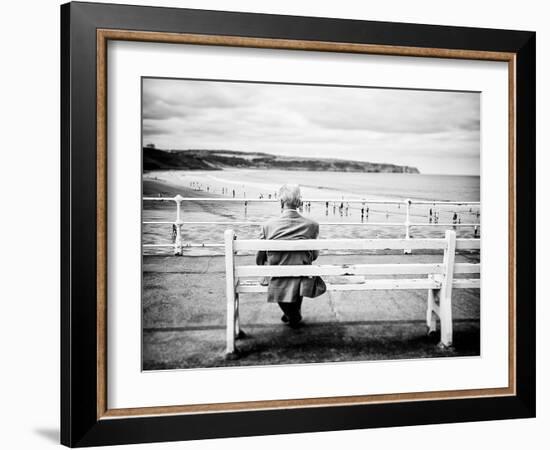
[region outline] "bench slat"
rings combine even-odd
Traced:
[[[437,274],[442,273],[442,264],[354,264],[350,265],[290,265],[260,266],[239,266],[235,268],[236,277],[268,276],[315,276],[313,275],[324,276],[332,275],[336,276],[357,275],[416,274]]]
[[[457,274],[457,273],[464,274],[471,274],[480,273],[480,264],[478,263],[455,263],[454,268],[454,273]]]
[[[381,250],[420,249],[444,249],[446,245],[445,239],[341,239],[327,240],[323,239],[311,240],[239,240],[237,239],[234,244],[235,251],[256,251],[260,250],[275,251],[325,250]],[[480,249],[480,239],[456,239],[456,249]]]
[[[437,281],[429,279],[379,279],[375,280],[366,280],[362,283],[342,284],[337,284],[327,283],[327,291],[347,291],[370,290],[392,290],[431,289],[437,289],[441,286]],[[237,286],[237,292],[242,293],[256,293],[267,292],[267,286],[263,286],[258,283],[242,283]]]
[[[480,239],[456,239],[456,250],[475,249],[480,249]]]
[[[439,289],[441,284],[436,281],[427,279],[383,279],[381,280],[366,280],[362,283],[338,284],[327,283],[327,291],[349,291],[372,290],[390,290]],[[238,293],[267,293],[267,286],[263,286],[256,282],[244,282],[239,284],[236,288]],[[480,288],[480,279],[455,279],[453,282],[453,288],[461,289],[466,288]]]
[[[323,239],[311,240],[240,240],[235,241],[235,250],[254,250],[283,251],[318,250],[388,250],[411,249],[442,249],[447,245],[444,239],[345,239],[325,240]]]
[[[480,288],[480,279],[454,279],[453,282],[453,288]]]
[[[287,276],[323,276],[370,275],[385,275],[422,274],[426,275],[431,274],[442,274],[443,264],[429,263],[427,264],[352,264],[348,265],[344,264],[338,265],[302,265],[258,266],[254,265],[236,266],[235,273],[237,277]],[[480,264],[460,263],[455,265],[454,273],[480,273]]]

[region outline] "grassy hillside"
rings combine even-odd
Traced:
[[[146,147],[143,150],[143,170],[221,170],[227,168],[247,168],[322,171],[357,172],[419,173],[418,169],[414,167],[380,163],[334,159],[319,159],[299,157],[292,157],[262,153],[253,153],[225,150],[163,150]]]

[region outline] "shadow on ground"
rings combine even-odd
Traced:
[[[363,361],[443,357],[476,356],[480,354],[480,300],[479,289],[457,289],[453,292],[454,348],[443,350],[438,347],[439,333],[427,337],[425,319],[427,291],[406,291],[330,292],[316,299],[305,299],[303,304],[304,326],[299,329],[292,329],[280,321],[281,312],[276,304],[268,304],[264,294],[241,295],[241,326],[248,336],[236,342],[240,357],[230,361],[224,357],[225,343],[225,270],[223,257],[209,256],[176,258],[163,256],[144,257],[143,294],[143,370],[151,370],[353,361]],[[343,261],[360,263],[377,262],[389,263],[403,261],[403,255],[329,255],[320,257],[322,263]],[[407,255],[407,262],[423,262],[439,261],[442,255]],[[252,256],[244,256],[240,263],[253,264]],[[457,262],[471,261],[471,256],[459,256]]]
[[[224,356],[224,328],[205,330],[186,331],[173,329],[169,331],[147,331],[144,335],[144,349],[154,349],[154,355],[144,354],[144,370],[175,369],[209,367],[264,365],[402,359],[410,359],[434,357],[479,356],[479,327],[476,321],[467,320],[455,322],[455,345],[449,349],[438,348],[439,332],[427,336],[425,324],[419,321],[404,321],[376,323],[362,322],[328,324],[324,323],[306,323],[300,329],[294,329],[282,324],[273,325],[251,324],[244,328],[247,337],[237,340],[238,358],[228,361]]]
[[[60,434],[59,429],[53,428],[38,428],[40,429],[35,429],[34,432],[38,435],[42,437],[46,440],[54,443],[59,444],[60,440]]]

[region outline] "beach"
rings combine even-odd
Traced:
[[[285,183],[300,183],[303,198],[309,200],[300,213],[321,223],[320,238],[403,238],[405,230],[401,223],[405,222],[406,212],[403,204],[376,204],[368,201],[404,201],[408,198],[414,201],[479,201],[479,177],[438,176],[432,175],[289,171],[273,170],[232,169],[216,171],[151,171],[143,174],[143,197],[173,197],[178,194],[187,198],[241,198],[242,202],[183,201],[182,206],[182,221],[187,222],[202,222],[182,225],[182,235],[185,243],[200,244],[222,243],[224,229],[233,228],[239,238],[256,238],[259,234],[259,224],[279,214],[280,208],[276,198],[278,188]],[[411,227],[411,238],[443,237],[446,227],[428,225],[436,222],[440,223],[475,224],[481,221],[479,205],[463,205],[443,206],[435,204],[412,204],[410,211],[410,221],[421,225]],[[143,224],[142,244],[172,244],[172,223],[176,219],[175,202],[152,201],[143,202],[143,222],[171,222],[162,224]],[[457,237],[469,238],[478,237],[480,228],[456,226]],[[217,248],[186,248],[187,254],[203,255],[219,253]],[[166,248],[144,247],[144,254],[162,254],[167,252]],[[227,222],[223,224],[208,224],[203,222]],[[252,222],[255,224],[238,224],[234,222]],[[267,202],[251,201],[261,199]]]

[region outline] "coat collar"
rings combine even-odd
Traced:
[[[288,217],[292,218],[301,217],[297,210],[291,209],[286,209],[282,211],[281,217]]]

